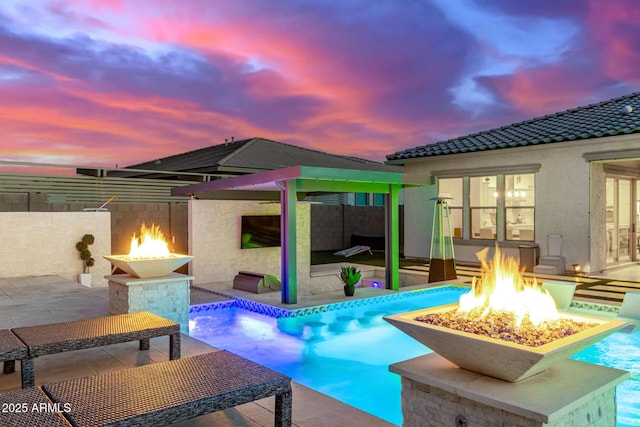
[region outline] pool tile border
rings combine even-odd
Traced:
[[[588,302],[582,301],[577,301],[573,300],[570,305],[570,308],[585,310],[596,312],[612,314],[616,315],[619,313],[620,307],[618,306],[599,303]]]
[[[395,301],[429,293],[438,293],[448,291],[452,289],[468,290],[468,286],[447,285],[437,287],[396,293],[373,297],[309,307],[290,310],[254,301],[239,297],[234,297],[232,300],[219,302],[196,305],[190,307],[190,313],[197,313],[226,308],[233,306],[257,313],[277,318],[284,317],[295,317],[334,311],[349,308],[360,307],[385,302]]]
[[[290,310],[254,301],[244,298],[238,297],[225,301],[195,305],[190,307],[190,313],[199,313],[231,307],[238,307],[246,310],[276,318],[285,317],[295,317],[334,311],[349,308],[360,307],[385,302],[400,300],[417,295],[421,295],[427,293],[435,293],[447,291],[453,288],[464,289],[469,289],[465,286],[448,285],[438,287],[402,292],[373,297],[335,303]],[[579,301],[573,300],[570,307],[571,308],[591,311],[596,313],[606,313],[610,315],[617,315],[619,311],[619,306],[598,303]],[[218,295],[227,296],[223,294]]]

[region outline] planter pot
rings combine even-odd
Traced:
[[[345,296],[353,296],[355,291],[355,286],[346,286],[346,285],[343,287]]]
[[[78,275],[78,282],[84,286],[89,287],[91,287],[92,280],[92,276],[91,273],[81,273],[79,274]]]

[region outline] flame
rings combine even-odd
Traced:
[[[131,247],[129,257],[134,259],[147,258],[154,258],[169,257],[170,253],[168,246],[160,229],[159,225],[152,224],[149,228],[143,222],[141,229],[140,238],[136,237],[135,232],[131,240]]]
[[[546,290],[541,290],[534,278],[528,281],[523,276],[524,268],[520,267],[513,257],[504,257],[496,246],[492,263],[487,261],[488,248],[483,249],[476,254],[481,263],[481,279],[472,278],[472,291],[460,297],[459,311],[466,312],[476,309],[483,309],[482,317],[486,316],[490,311],[503,311],[512,312],[516,319],[516,326],[519,326],[524,318],[528,317],[532,324],[536,326],[545,321],[559,318],[554,300]]]

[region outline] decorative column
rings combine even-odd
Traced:
[[[188,334],[189,311],[190,303],[190,281],[195,277],[171,272],[168,276],[148,278],[137,278],[127,274],[121,274],[105,276],[108,280],[109,292],[109,314],[120,314],[147,311],[168,319],[180,324],[181,333]]]
[[[459,368],[436,353],[430,354],[391,365],[389,370],[402,376],[402,390],[401,394],[403,421],[404,427],[451,426],[480,426],[513,425],[525,427],[561,426],[616,426],[615,387],[630,377],[629,372],[567,359],[538,374],[516,383],[512,383]]]

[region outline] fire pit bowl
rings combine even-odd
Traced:
[[[103,257],[112,263],[112,264],[126,272],[132,276],[140,278],[149,278],[166,276],[178,268],[192,260],[192,256],[177,254],[170,254],[169,256],[152,258],[132,258],[126,255],[117,255],[105,256]]]
[[[384,317],[385,320],[451,362],[462,368],[511,382],[517,382],[543,371],[623,327],[625,322],[573,315],[568,313],[560,313],[561,317],[578,321],[593,323],[597,326],[537,347],[532,347],[430,324],[414,320],[418,316],[457,309],[458,303],[429,308]]]

